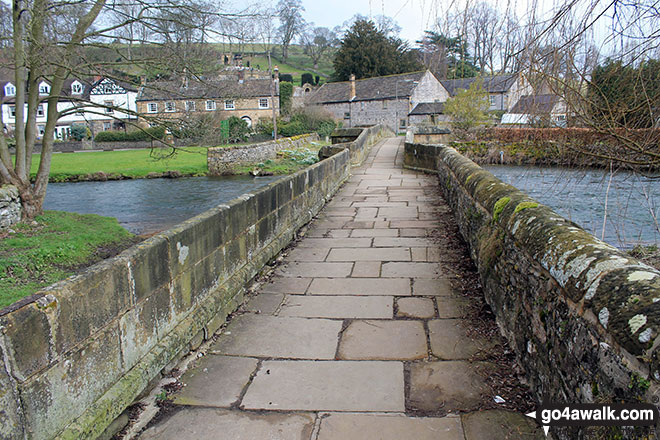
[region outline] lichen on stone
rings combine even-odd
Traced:
[[[631,333],[634,334],[642,327],[646,324],[647,320],[647,316],[640,314],[638,314],[634,316],[628,321]]]
[[[493,218],[496,222],[498,220],[500,215],[504,209],[510,201],[510,197],[501,197],[495,204],[493,210]]]
[[[609,311],[606,307],[600,310],[599,315],[598,314],[599,321],[604,328],[607,328],[608,323],[609,319]]]

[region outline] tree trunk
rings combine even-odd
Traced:
[[[35,216],[43,214],[43,202],[44,196],[39,196],[35,194],[30,184],[26,185],[22,183],[17,185],[16,184],[18,190],[22,208],[22,216],[21,220],[24,222],[32,220]]]

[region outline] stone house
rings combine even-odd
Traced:
[[[93,133],[100,131],[115,129],[124,129],[128,121],[137,121],[135,101],[137,89],[129,84],[114,79],[99,77],[93,80],[74,78],[67,79],[64,84],[57,108],[61,115],[57,122],[55,129],[55,138],[62,140],[68,139],[73,125],[84,125],[90,128]],[[0,81],[0,96],[2,100],[2,119],[5,125],[4,129],[8,131],[14,131],[16,123],[15,119],[16,109],[15,99],[16,89],[13,80]],[[36,120],[39,139],[43,136],[47,122],[48,106],[47,100],[51,91],[51,82],[44,78],[38,85],[40,98],[40,102],[37,109]]]
[[[468,89],[472,83],[478,79],[482,80],[484,90],[488,92],[490,105],[489,111],[509,111],[523,95],[532,95],[534,91],[530,83],[526,80],[525,76],[519,73],[469,78],[453,79],[440,81],[452,97],[456,95],[460,89]]]
[[[235,116],[246,121],[249,127],[258,122],[260,118],[272,118],[273,104],[278,115],[280,110],[278,81],[273,85],[271,79],[242,79],[238,76],[232,79],[183,79],[176,81],[158,81],[147,84],[142,87],[136,99],[137,109],[143,125],[153,124],[160,120],[182,120],[192,117],[213,116],[214,120],[220,121]],[[271,97],[271,86],[274,86],[274,103]]]
[[[445,102],[450,94],[429,70],[425,71],[400,74],[356,80],[353,75],[349,81],[341,82],[327,83],[311,94],[307,101],[307,105],[319,106],[329,111],[339,120],[343,120],[343,127],[350,127],[383,123],[396,132],[404,132],[409,124],[409,113],[420,103]]]
[[[522,96],[509,112],[502,116],[502,124],[519,125],[531,125],[554,126],[566,127],[567,121],[567,107],[565,101],[559,96],[552,94],[540,94],[538,95],[526,95]]]

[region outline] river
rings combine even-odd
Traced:
[[[54,183],[49,184],[44,206],[48,210],[56,210],[81,213],[89,213],[112,217],[116,217],[121,225],[131,232],[137,234],[149,234],[167,229],[209,209],[276,180],[282,176],[267,176],[254,178],[249,176],[230,176],[228,177],[195,177],[172,179],[140,179],[98,182]]]
[[[620,171],[610,174],[609,170],[499,165],[488,165],[483,167],[503,181],[516,187],[540,202],[549,206],[563,216],[575,222],[594,235],[615,246],[622,248],[629,248],[637,244],[660,244],[658,225],[660,218],[660,179],[653,179],[624,171]],[[605,227],[603,236],[603,222]]]

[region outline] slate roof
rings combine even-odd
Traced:
[[[64,81],[60,98],[63,99],[72,98],[85,100],[89,100],[89,94],[92,84],[89,80],[77,78],[69,78]],[[8,80],[0,80],[0,95],[2,103],[6,103],[11,104],[15,102],[15,96],[4,96],[5,91],[4,88],[7,83],[15,84],[14,79]],[[71,92],[71,84],[76,81],[80,82],[84,87],[82,95],[73,95]],[[50,85],[51,83],[49,79],[43,78],[38,81],[38,84],[45,82]],[[40,95],[42,101],[45,100],[45,95]]]
[[[356,96],[352,102],[373,100],[392,99],[398,97],[410,97],[416,85],[415,82],[419,83],[426,71],[415,72],[355,80]],[[350,81],[327,83],[321,86],[309,99],[309,104],[339,103],[351,101],[351,86]]]
[[[513,107],[509,113],[516,114],[549,114],[557,103],[559,102],[559,98],[557,95],[547,94],[542,95],[523,95]]]
[[[517,78],[517,74],[510,74],[506,75],[498,75],[486,77],[480,77],[483,81],[483,88],[489,93],[504,93],[508,91],[516,80]],[[440,80],[451,96],[455,96],[459,89],[468,89],[473,82],[479,78],[473,77],[475,78],[468,78],[445,80]]]
[[[421,103],[417,104],[413,110],[408,115],[435,115],[444,113],[444,108],[445,102],[433,102],[431,103]]]
[[[138,95],[136,101],[149,101],[195,99],[225,99],[259,97],[266,97],[270,96],[270,91],[271,83],[270,79],[246,79],[241,83],[237,80],[208,80],[190,79],[185,87],[183,80],[171,81],[161,81],[149,83],[145,85]]]

